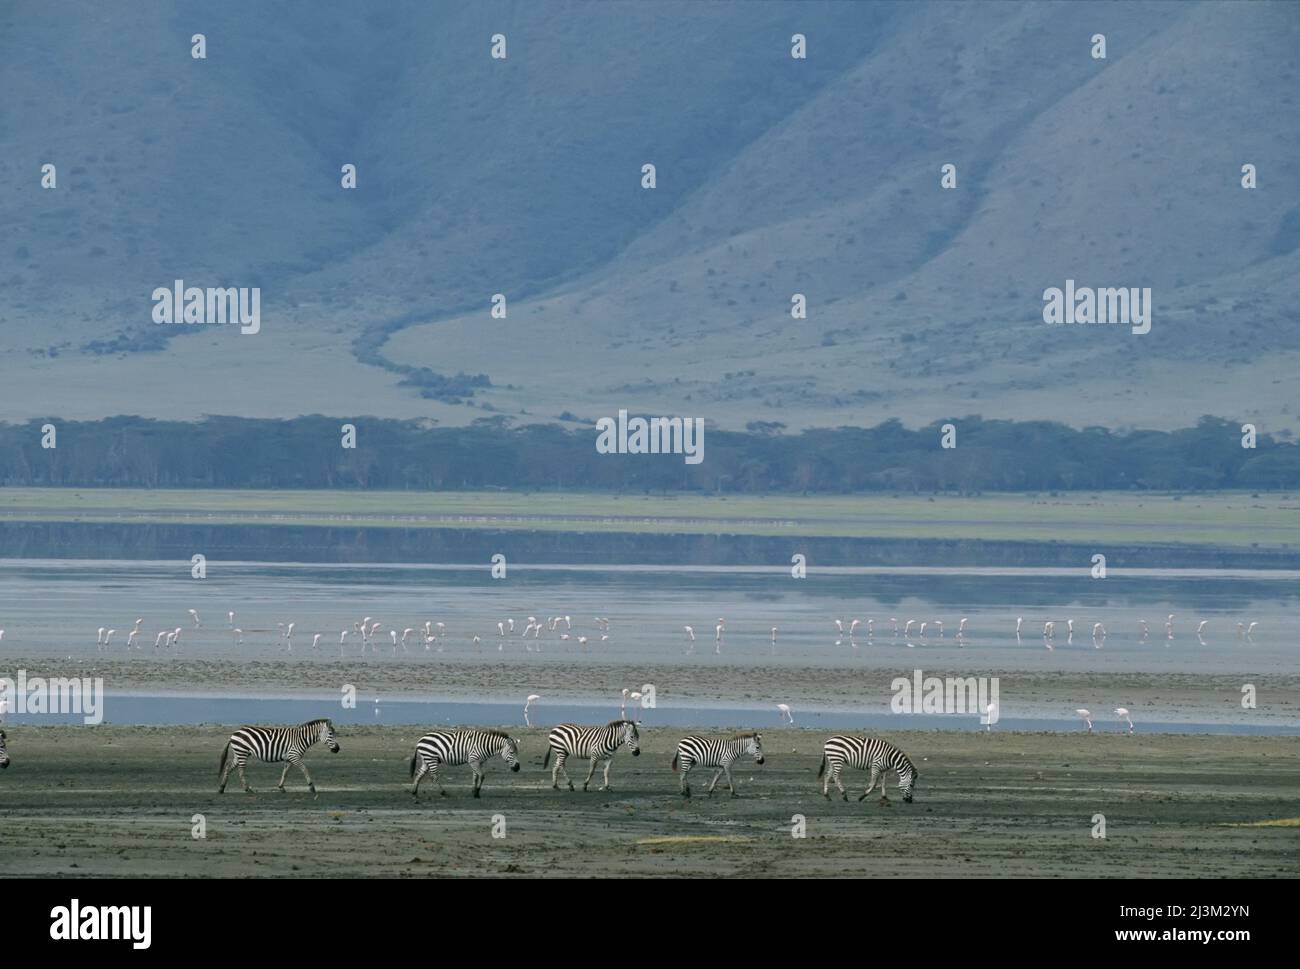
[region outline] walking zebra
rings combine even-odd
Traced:
[[[845,801],[849,799],[839,775],[846,764],[857,769],[870,770],[870,784],[858,800],[862,801],[875,788],[878,778],[881,786],[881,804],[889,802],[885,792],[885,777],[892,768],[898,775],[898,784],[905,802],[911,803],[918,774],[910,759],[899,749],[886,741],[874,738],[841,735],[829,738],[824,745],[824,755],[817,777],[824,777],[823,794],[829,799],[829,783],[833,780]]]
[[[283,793],[285,779],[291,766],[297,766],[302,772],[313,795],[318,796],[311,777],[303,760],[304,753],[317,742],[323,742],[332,753],[338,753],[340,749],[331,719],[318,719],[296,726],[274,727],[244,727],[232,734],[222,754],[219,766],[219,794],[224,792],[231,766],[237,767],[241,784],[245,792],[253,793],[246,780],[244,768],[250,757],[266,762],[287,762],[277,787]],[[234,754],[233,760],[229,760],[232,750]]]
[[[583,785],[586,792],[599,762],[603,761],[603,785],[601,791],[609,790],[609,773],[613,755],[621,745],[626,744],[634,756],[639,756],[639,731],[633,720],[613,720],[604,727],[585,727],[573,724],[561,724],[552,729],[548,737],[549,745],[543,763],[544,769],[554,752],[556,765],[552,768],[553,788],[558,789],[558,777],[562,772],[571,792],[575,789],[564,765],[569,756],[590,758],[590,768]]]
[[[10,763],[9,756],[7,752],[5,743],[6,737],[4,731],[0,730],[0,769],[8,768]]]
[[[729,766],[741,756],[748,755],[753,757],[758,765],[762,765],[765,761],[761,743],[761,735],[751,731],[736,734],[727,739],[690,736],[680,741],[671,765],[674,771],[680,770],[681,778],[680,785],[682,796],[691,797],[688,776],[693,766],[717,768],[708,792],[711,797],[720,778],[724,772],[728,781],[731,797],[737,796]]]
[[[447,796],[438,773],[443,764],[456,766],[469,764],[473,773],[473,796],[479,798],[483,779],[483,763],[498,754],[516,773],[520,769],[517,741],[499,730],[470,730],[439,730],[426,735],[419,740],[410,761],[410,776],[413,782],[412,795],[418,798],[418,789],[422,778],[428,772],[439,785],[440,795]]]

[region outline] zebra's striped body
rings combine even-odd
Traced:
[[[426,735],[419,740],[410,761],[410,775],[413,782],[412,795],[418,798],[418,789],[422,778],[428,772],[439,785],[440,794],[446,795],[439,774],[441,765],[469,765],[473,773],[473,797],[480,797],[484,762],[494,756],[501,756],[515,773],[520,769],[517,742],[502,731],[470,729],[466,730],[438,730]]]
[[[549,745],[543,763],[544,768],[554,753],[555,763],[552,772],[554,789],[558,789],[558,778],[562,772],[570,790],[575,789],[564,765],[568,757],[590,758],[590,768],[583,785],[586,791],[599,762],[603,762],[603,784],[600,791],[609,790],[609,772],[613,756],[619,747],[626,744],[634,756],[639,756],[639,732],[635,723],[629,720],[615,720],[603,727],[588,727],[572,724],[560,724],[549,733]]]
[[[911,803],[918,774],[910,759],[898,748],[886,741],[875,738],[839,735],[829,738],[824,745],[824,756],[817,777],[824,777],[823,794],[829,799],[829,784],[833,780],[844,800],[849,800],[839,774],[847,766],[870,771],[870,783],[858,800],[863,800],[875,787],[878,779],[881,786],[881,800],[886,803],[885,778],[889,769],[898,773],[898,784],[905,802]]]
[[[708,791],[711,797],[720,778],[725,772],[732,797],[737,796],[729,767],[734,761],[743,756],[752,756],[760,766],[765,760],[761,744],[761,735],[755,732],[736,733],[731,738],[709,738],[697,736],[689,736],[680,741],[671,765],[674,771],[681,771],[680,785],[682,796],[690,798],[688,775],[693,766],[698,766],[717,769]]]
[[[10,761],[5,744],[6,736],[4,732],[0,730],[0,769],[8,768]]]
[[[253,793],[246,780],[244,767],[250,758],[266,762],[287,762],[277,787],[282,793],[289,768],[296,765],[302,772],[312,793],[316,795],[314,784],[303,759],[305,752],[317,742],[323,742],[331,752],[338,753],[340,748],[330,719],[319,719],[296,726],[268,727],[245,727],[233,733],[223,752],[219,768],[219,792],[223,794],[232,765],[237,768],[241,784],[245,792]]]

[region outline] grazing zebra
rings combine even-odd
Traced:
[[[485,761],[498,754],[516,773],[520,769],[517,741],[500,731],[481,729],[467,730],[439,730],[421,737],[410,760],[410,777],[414,783],[411,793],[417,798],[421,779],[428,772],[439,785],[440,794],[447,796],[439,775],[440,768],[443,764],[456,766],[469,764],[473,773],[473,796],[479,798],[484,775],[482,767]]]
[[[319,796],[303,759],[305,752],[317,742],[323,742],[332,753],[338,753],[340,749],[331,719],[317,719],[297,726],[275,727],[244,727],[232,734],[222,754],[219,766],[219,794],[224,792],[231,766],[237,767],[240,781],[245,792],[253,793],[246,780],[244,768],[250,757],[266,762],[287,762],[277,787],[283,793],[285,780],[290,766],[297,766],[302,772],[313,795]],[[233,749],[234,759],[227,762]]]
[[[761,735],[751,731],[736,734],[727,739],[692,736],[683,739],[679,744],[672,762],[672,769],[681,773],[680,789],[683,796],[690,798],[688,775],[693,766],[717,768],[708,792],[711,797],[720,778],[725,771],[732,797],[737,796],[729,766],[743,755],[753,756],[757,764],[762,765],[765,761],[761,743]]]
[[[911,803],[918,774],[910,759],[899,749],[886,741],[874,738],[841,735],[829,738],[824,745],[824,755],[817,777],[824,777],[823,794],[829,799],[829,783],[833,780],[845,801],[849,800],[839,776],[845,765],[870,771],[870,784],[858,800],[863,800],[874,788],[879,778],[881,789],[881,803],[888,803],[885,791],[885,776],[892,768],[898,775],[898,782],[905,802]]]
[[[552,771],[554,789],[558,789],[558,777],[562,772],[571,792],[575,789],[564,765],[569,756],[590,758],[590,768],[584,783],[584,791],[587,791],[598,762],[604,761],[602,791],[609,790],[609,772],[613,755],[621,745],[626,744],[634,756],[639,756],[639,730],[633,721],[621,719],[612,721],[604,727],[585,727],[573,724],[559,724],[549,734],[549,746],[542,765],[544,769],[554,752],[555,764]]]
[[[10,763],[9,756],[7,752],[5,743],[6,737],[4,731],[0,730],[0,769],[8,768]]]

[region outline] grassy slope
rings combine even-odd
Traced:
[[[313,802],[294,776],[285,795],[273,790],[279,766],[253,765],[249,776],[258,794],[215,793],[217,760],[229,731],[216,728],[100,728],[11,729],[12,768],[0,774],[0,815],[7,831],[0,876],[153,876],[196,877],[508,875],[915,876],[1286,877],[1300,864],[1300,747],[1290,738],[955,733],[894,735],[922,772],[914,804],[825,801],[815,777],[823,735],[800,730],[767,733],[768,764],[735,770],[742,797],[702,797],[707,778],[695,779],[696,799],[683,804],[668,764],[679,733],[646,730],[640,759],[619,753],[611,773],[614,794],[553,792],[539,764],[544,731],[519,731],[525,766],[518,775],[491,764],[482,800],[470,799],[467,767],[450,771],[447,799],[428,794],[416,805],[403,787],[416,728],[360,728],[344,732],[339,756],[314,751],[307,761],[322,794]],[[504,815],[508,835],[499,841],[489,835],[494,813]],[[191,838],[191,817],[206,816],[207,840]],[[1107,839],[1090,837],[1095,813],[1106,815]],[[788,833],[795,813],[807,818],[807,839]],[[866,785],[860,772],[845,780],[851,791]]]
[[[369,413],[467,423],[483,411],[421,400],[390,372],[356,363],[353,340],[378,323],[400,317],[436,321],[399,332],[381,350],[391,362],[488,373],[498,386],[482,400],[507,414],[611,413],[619,406],[698,414],[730,427],[761,416],[796,427],[981,413],[1117,425],[1182,426],[1201,412],[1229,413],[1275,431],[1294,424],[1289,377],[1296,365],[1297,229],[1297,22],[1290,4],[972,4],[938,5],[790,4],[466,6],[397,2],[380,11],[234,3],[201,12],[211,51],[207,62],[189,60],[190,4],[155,0],[94,23],[0,11],[0,81],[7,92],[0,134],[0,370],[9,416]],[[150,334],[148,291],[180,275],[193,282],[264,286],[265,331],[257,338],[191,331],[160,354],[87,357],[84,342]],[[1156,287],[1157,327],[1144,339],[1098,328],[1050,330],[1038,322],[1041,289],[1072,276],[1084,282]],[[510,34],[510,60],[491,62],[486,38],[502,27]],[[60,164],[60,189],[45,193],[34,176],[46,159]],[[1260,188],[1244,193],[1235,182],[1244,159],[1260,166]],[[795,29],[810,36],[810,60],[791,61],[786,45]],[[500,291],[513,299],[507,321],[488,319],[487,297]],[[787,313],[792,291],[809,295],[810,320],[796,324]],[[357,193],[336,188],[342,161],[361,166]],[[656,192],[635,188],[640,163],[659,164]],[[958,191],[937,189],[939,164],[959,165]],[[1093,32],[1108,33],[1108,61],[1086,56]],[[213,146],[239,146],[239,165]]]
[[[1075,496],[998,495],[930,498],[885,496],[641,497],[598,494],[312,491],[133,490],[118,489],[5,489],[0,490],[0,520],[142,523],[233,523],[364,525],[375,527],[524,529],[553,531],[816,536],[1163,544],[1189,543],[1242,547],[1300,543],[1300,516],[1293,497],[1238,493],[1186,496],[1108,492]]]

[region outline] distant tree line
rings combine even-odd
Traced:
[[[595,427],[573,430],[556,425],[511,426],[505,417],[484,418],[467,427],[442,428],[415,421],[308,416],[286,421],[216,417],[196,423],[120,417],[91,422],[57,422],[57,448],[41,448],[43,421],[0,425],[0,485],[21,486],[474,490],[478,489],[728,493],[980,492],[1115,489],[1191,490],[1300,488],[1300,446],[1261,434],[1254,449],[1242,447],[1241,423],[1208,416],[1182,430],[1117,432],[1101,427],[1074,429],[1058,423],[956,419],[956,448],[940,448],[943,421],[911,431],[894,419],[870,428],[843,427],[786,434],[777,423],[752,424],[746,432],[707,430],[703,463],[688,466],[680,455],[598,455]],[[341,448],[341,424],[356,424],[356,449]]]

